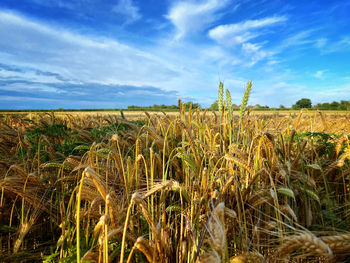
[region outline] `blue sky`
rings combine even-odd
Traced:
[[[199,103],[204,107],[209,105],[217,98],[217,87],[220,79],[231,93],[233,103],[239,104],[247,81],[253,80],[253,88],[250,103],[277,107],[281,105],[290,106],[302,97],[310,98],[313,103],[350,100],[350,1],[338,0],[298,0],[292,1],[280,0],[92,0],[0,0],[0,109],[77,108],[121,108],[132,105],[177,104],[178,98]]]

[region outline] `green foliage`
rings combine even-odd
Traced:
[[[122,119],[124,119],[125,121],[126,118],[123,111],[121,109],[120,112]]]
[[[90,133],[95,141],[100,141],[107,136],[114,135],[112,134],[117,134],[123,131],[126,131],[131,129],[130,125],[123,123],[113,123],[112,125],[100,127],[98,126],[92,129]],[[137,125],[140,127],[141,127],[147,122],[142,120],[139,120],[135,121],[131,121],[129,122]]]
[[[215,100],[211,105],[209,109],[210,110],[214,111],[218,111],[218,100]]]
[[[252,86],[252,82],[250,81],[248,81],[242,101],[240,107],[240,112],[239,116],[240,122],[241,122],[243,118],[245,113],[247,110],[247,106],[251,90]]]
[[[0,262],[7,263],[19,262],[23,263],[28,262],[28,263],[33,262],[41,262],[41,257],[40,253],[29,251],[20,251],[22,252],[14,253],[10,254],[0,253]]]
[[[192,109],[196,109],[201,107],[200,106],[198,103],[187,102],[186,104],[185,102],[185,110],[189,110],[189,109],[191,106],[192,104]]]
[[[326,225],[330,225],[337,229],[345,230],[349,230],[349,225],[346,223],[333,212],[329,210],[322,210],[322,214]]]
[[[68,128],[66,125],[62,124],[51,124],[53,125],[48,125],[48,126],[27,131],[25,135],[29,140],[38,139],[41,135],[45,135],[51,137],[55,137],[62,138],[67,136]]]
[[[312,139],[315,145],[319,145],[320,146],[317,152],[319,156],[328,155],[329,159],[334,153],[334,152],[336,144],[335,140],[340,137],[339,136],[339,135],[329,133],[319,132],[307,132],[303,133],[299,133],[294,136],[293,140],[295,141],[299,141],[304,138]]]
[[[232,114],[232,106],[231,95],[228,89],[226,89],[226,97],[227,107],[229,111],[230,114]]]
[[[259,105],[261,104],[256,104],[254,108],[255,109],[262,110],[269,109],[269,106],[265,105],[266,106]]]
[[[64,246],[66,247],[65,252],[65,257],[58,261],[61,263],[65,263],[76,262],[77,254],[77,248],[76,244],[67,244],[67,242],[64,242]],[[57,248],[56,251],[51,251],[51,254],[44,256],[43,263],[52,263],[57,262],[57,258],[60,254],[60,253]],[[82,240],[80,248],[81,254],[84,255],[94,243],[95,242],[93,238],[91,238],[90,237],[88,246],[87,246],[85,237],[82,237]],[[90,263],[95,262],[90,260],[89,261],[85,261],[83,262]]]
[[[62,156],[67,156],[79,150],[78,146],[84,146],[88,147],[85,142],[78,140],[78,132],[70,129],[65,124],[54,124],[26,131],[24,138],[29,142],[30,146],[29,148],[19,148],[16,155],[21,158],[28,155],[32,158],[40,151],[40,160],[43,162],[53,161],[52,156],[49,155],[50,149],[47,147],[52,147],[52,151],[62,154],[62,155],[56,155],[54,159],[62,159]],[[131,129],[130,125],[122,123],[115,123],[108,126],[99,127],[99,126],[93,128],[90,132],[91,140],[98,142],[102,141],[107,136]],[[145,123],[145,121],[139,120],[129,122],[142,127]],[[47,137],[47,141],[43,140],[43,136]]]
[[[218,110],[221,111],[222,111],[223,105],[223,84],[220,80],[218,94]]]
[[[332,103],[319,103],[314,106],[315,109],[322,110],[350,110],[350,101],[341,100],[340,102],[333,101]]]
[[[11,227],[7,225],[2,225],[4,224],[0,225],[0,233],[1,235],[3,234],[7,234],[14,233],[18,230],[14,227]]]
[[[128,106],[127,110],[144,111],[176,111],[178,110],[178,106],[176,105],[163,105],[165,104],[159,105],[155,104],[152,106],[136,106],[134,105]],[[189,109],[191,104],[192,104],[192,109],[200,108],[200,105],[197,103],[190,102],[186,102],[185,105],[185,110],[187,110]]]
[[[155,104],[152,106],[140,106],[132,105],[127,107],[128,110],[146,111],[153,111],[168,110],[172,111],[173,110],[177,110],[178,108],[178,106],[176,105],[163,105],[165,104],[159,105]]]
[[[81,143],[73,137],[78,133],[75,131],[73,131],[63,124],[54,123],[54,124],[26,131],[24,138],[29,142],[31,146],[27,149],[21,148],[17,151],[17,155],[22,157],[28,154],[33,157],[39,152],[41,161],[46,162],[50,160],[48,152],[51,149],[46,149],[50,146],[55,152],[59,152],[64,154],[65,156],[70,154],[75,147]],[[43,141],[43,136],[45,136],[47,141]],[[55,157],[59,158],[58,156]]]
[[[291,107],[294,109],[310,108],[312,107],[312,103],[310,99],[306,98],[303,98],[299,100]]]

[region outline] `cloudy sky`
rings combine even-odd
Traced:
[[[132,105],[177,104],[178,98],[199,103],[204,107],[210,105],[216,98],[220,79],[231,93],[233,102],[239,105],[246,81],[253,80],[253,88],[250,103],[273,106],[289,106],[299,99],[305,97],[316,103],[350,98],[350,1],[335,0],[141,0],[0,0],[0,109],[85,108],[121,108]]]

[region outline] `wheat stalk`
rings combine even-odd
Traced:
[[[330,247],[321,239],[310,233],[304,233],[299,235],[295,235],[284,238],[284,242],[282,244],[277,250],[274,257],[284,258],[292,253],[298,249],[303,249],[305,254],[309,254],[319,256],[323,256],[329,259],[333,257],[333,253]]]
[[[222,112],[224,99],[223,98],[223,84],[220,80],[218,94],[218,108],[219,112]]]

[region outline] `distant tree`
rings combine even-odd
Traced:
[[[193,110],[194,109],[200,108],[200,104],[196,103],[193,103],[192,106]]]
[[[198,103],[188,102],[186,103],[185,104],[185,108],[187,111],[190,107],[190,105],[192,105],[192,109],[196,109],[201,107],[200,106]]]
[[[339,103],[335,101],[334,100],[331,104],[330,102],[330,108],[333,110],[337,110],[339,106]]]
[[[350,101],[347,101],[341,100],[339,107],[339,110],[350,110]]]
[[[332,103],[324,102],[326,103],[319,103],[314,106],[315,109],[324,110],[350,110],[350,101],[341,100],[340,102],[333,101]]]
[[[321,103],[318,103],[312,107],[316,109],[321,109],[322,108],[322,104]]]
[[[287,108],[283,105],[280,105],[279,108],[281,109],[285,109]]]
[[[312,104],[310,99],[306,98],[303,98],[299,100],[291,107],[294,109],[310,108],[312,107]]]
[[[330,103],[326,102],[327,103],[323,103],[322,107],[324,108],[322,109],[330,109],[331,107]]]
[[[209,110],[216,111],[218,111],[218,100],[217,100],[213,102],[210,107]]]

